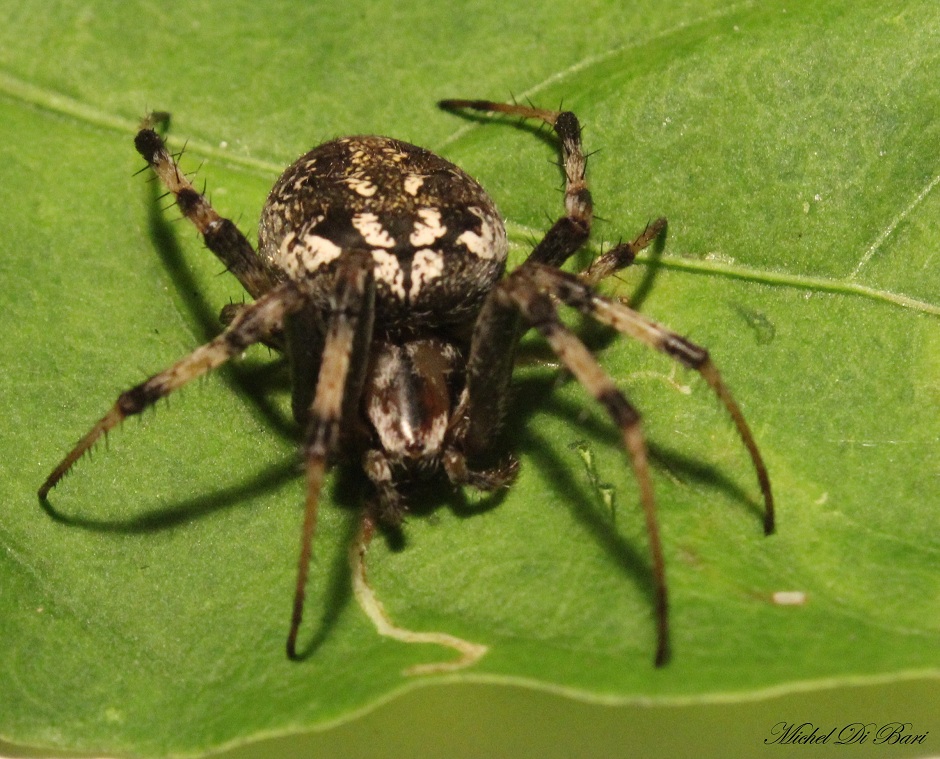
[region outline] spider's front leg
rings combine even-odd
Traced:
[[[329,456],[338,448],[342,423],[355,409],[362,392],[367,360],[366,348],[370,343],[373,329],[375,292],[374,265],[370,255],[363,251],[347,251],[342,256],[331,295],[322,358],[316,380],[316,389],[309,409],[303,453],[307,484],[304,521],[302,531],[291,623],[286,645],[288,657],[297,659],[296,643],[302,616],[320,493]],[[295,387],[294,393],[305,393]]]
[[[559,139],[561,151],[561,166],[565,173],[565,216],[557,220],[527,258],[527,262],[540,263],[558,267],[579,249],[589,237],[593,219],[593,202],[586,178],[587,157],[583,149],[580,124],[575,114],[569,111],[556,111],[526,106],[481,100],[448,99],[440,101],[439,105],[449,110],[465,109],[518,116],[524,119],[538,119],[552,127]],[[661,217],[649,223],[642,233],[631,242],[619,244],[593,262],[581,275],[585,281],[595,284],[616,271],[631,264],[638,253],[648,246],[666,229],[667,221]]]
[[[484,305],[475,325],[467,367],[467,383],[453,424],[454,437],[458,438],[467,456],[472,457],[486,451],[503,420],[517,343],[523,331],[517,309],[490,298]],[[466,109],[517,116],[526,119],[538,119],[552,127],[559,139],[562,167],[565,173],[565,215],[558,219],[532,251],[523,266],[539,263],[555,267],[562,265],[589,237],[593,218],[593,203],[586,179],[586,157],[583,150],[580,124],[575,113],[481,100],[447,99],[438,104],[448,110]],[[649,245],[666,228],[666,219],[660,218],[653,222],[632,242],[619,245],[600,257],[580,275],[585,281],[593,284],[631,263],[637,253]]]
[[[769,476],[758,446],[741,410],[711,359],[707,350],[616,300],[601,296],[579,278],[551,267],[535,265],[526,270],[525,275],[540,291],[550,294],[571,307],[669,356],[683,365],[698,372],[716,394],[732,419],[751,459],[760,486],[765,508],[764,515],[765,534],[770,535],[775,531],[775,509]]]
[[[50,491],[83,455],[103,436],[129,416],[138,414],[175,390],[240,354],[249,346],[280,330],[287,315],[302,308],[308,300],[303,288],[292,282],[285,282],[240,311],[224,331],[212,341],[200,347],[168,369],[121,394],[113,406],[74,447],[47,478],[37,493],[44,500]]]
[[[145,117],[135,138],[135,147],[167,189],[175,196],[176,203],[183,215],[193,223],[202,235],[206,245],[237,278],[253,298],[258,298],[273,287],[273,281],[249,242],[231,220],[221,217],[212,207],[204,195],[198,192],[180,169],[173,155],[169,153],[163,140],[154,127],[169,120],[169,113],[156,112]]]
[[[495,294],[504,306],[517,308],[527,322],[543,336],[565,366],[605,409],[620,432],[640,489],[640,499],[646,523],[652,566],[652,575],[655,593],[657,626],[656,667],[665,664],[669,656],[668,604],[665,565],[648,462],[647,450],[639,414],[577,336],[560,321],[555,305],[549,295],[541,291],[530,276],[531,268],[523,266],[500,285]],[[553,271],[553,267],[539,267]]]
[[[466,384],[451,426],[450,436],[462,453],[471,458],[487,452],[503,420],[517,344],[523,330],[517,309],[490,296],[484,304],[475,324],[466,371]],[[481,100],[447,99],[439,102],[440,107],[450,110],[466,109],[517,116],[526,119],[537,119],[553,128],[560,141],[561,165],[565,173],[565,215],[558,219],[526,260],[559,266],[579,249],[589,236],[593,217],[593,204],[586,180],[586,157],[582,149],[580,124],[574,113]],[[467,468],[460,455],[452,460],[445,459],[451,479],[457,483],[466,481],[461,474]]]

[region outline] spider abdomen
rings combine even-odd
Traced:
[[[336,263],[346,250],[368,250],[375,263],[377,327],[391,332],[404,323],[433,327],[457,323],[473,317],[505,268],[507,243],[504,225],[493,203],[481,186],[461,169],[429,151],[398,140],[375,136],[355,136],[324,143],[301,157],[284,172],[271,191],[262,213],[259,235],[259,255],[278,278],[322,280],[323,299],[330,291]]]

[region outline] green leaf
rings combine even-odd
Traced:
[[[303,498],[282,361],[260,348],[121,431],[54,491],[44,513],[34,491],[66,450],[129,387],[214,335],[218,309],[242,293],[172,209],[163,213],[131,144],[136,121],[149,107],[173,112],[172,146],[189,142],[183,168],[199,171],[218,210],[250,232],[278,170],[317,142],[346,133],[384,133],[424,145],[459,163],[486,186],[506,217],[517,262],[561,211],[554,146],[509,122],[482,123],[436,110],[440,97],[516,98],[574,109],[582,119],[598,216],[592,243],[575,265],[662,214],[671,220],[665,249],[625,273],[608,291],[639,298],[642,311],[707,347],[745,411],[768,463],[779,508],[778,534],[762,537],[758,489],[746,454],[704,383],[657,355],[583,324],[578,328],[644,415],[666,553],[672,607],[673,661],[656,671],[647,544],[634,483],[610,423],[581,389],[556,368],[531,361],[517,371],[516,399],[502,444],[522,457],[522,475],[497,508],[432,487],[405,526],[404,549],[377,539],[368,557],[371,583],[395,622],[410,629],[443,631],[490,647],[478,665],[446,681],[516,684],[595,704],[747,702],[767,693],[919,678],[935,684],[940,667],[940,530],[940,329],[940,139],[936,2],[805,2],[587,2],[310,4],[287,0],[276,3],[213,2],[180,8],[92,2],[8,7],[0,31],[1,299],[7,359],[0,380],[7,416],[2,445],[0,552],[0,737],[15,744],[138,755],[191,754],[347,721],[415,684],[402,670],[452,656],[443,648],[398,643],[379,636],[353,599],[345,552],[355,528],[360,475],[349,465],[330,481],[321,515],[304,631],[313,653],[299,664],[283,656]],[[416,731],[448,732],[446,724],[418,715]],[[806,594],[801,605],[774,603],[783,590]],[[767,723],[745,745],[760,745],[774,723]]]

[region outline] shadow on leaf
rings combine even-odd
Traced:
[[[288,464],[281,464],[268,468],[239,484],[185,501],[168,508],[120,520],[68,515],[57,510],[48,499],[40,499],[40,505],[52,519],[62,524],[103,533],[136,534],[169,529],[185,523],[209,516],[220,510],[242,504],[254,498],[276,490],[298,475],[296,463],[292,461]]]

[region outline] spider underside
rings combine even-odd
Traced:
[[[307,483],[306,506],[287,652],[295,659],[320,490],[328,463],[338,455],[357,455],[374,491],[363,510],[359,539],[367,546],[377,523],[398,525],[407,509],[399,488],[405,482],[442,471],[452,484],[490,492],[509,485],[518,470],[514,458],[489,469],[475,466],[492,448],[506,409],[517,342],[527,328],[536,328],[571,373],[606,410],[620,431],[637,482],[649,537],[657,617],[656,666],[668,660],[669,645],[666,578],[640,416],[574,333],[558,319],[559,302],[669,355],[702,375],[728,410],[753,461],[765,505],[764,532],[774,530],[773,500],[767,472],[749,427],[705,349],[593,289],[601,279],[626,266],[665,229],[665,218],[651,223],[634,241],[615,246],[577,276],[558,269],[589,238],[593,214],[578,120],[573,113],[483,101],[448,100],[441,107],[503,113],[547,123],[558,137],[565,180],[564,212],[520,266],[504,277],[507,243],[503,222],[486,192],[460,168],[426,150],[387,137],[357,136],[328,141],[301,157],[276,181],[262,212],[257,253],[230,220],[220,217],[184,176],[154,128],[166,114],[154,114],[143,121],[134,144],[215,254],[255,301],[223,310],[224,331],[177,363],[124,393],[53,471],[38,492],[43,499],[78,459],[115,425],[259,342],[284,347],[290,359],[293,415],[305,430],[302,451]]]

